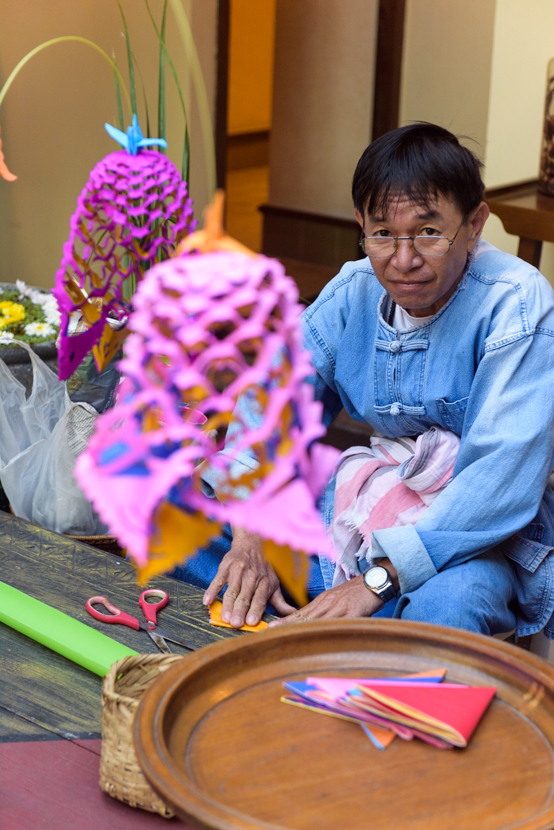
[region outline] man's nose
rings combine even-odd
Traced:
[[[393,264],[399,271],[408,271],[415,267],[419,267],[423,261],[421,255],[416,252],[413,246],[413,239],[404,237],[398,239],[398,246],[393,258]]]

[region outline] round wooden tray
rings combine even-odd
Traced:
[[[140,705],[135,722],[135,740],[139,761],[151,786],[178,815],[199,827],[225,829],[290,828],[296,830],[504,830],[546,830],[554,827],[554,668],[537,656],[493,639],[449,628],[390,620],[362,619],[303,624],[220,642],[192,654],[152,685]],[[397,739],[384,753],[375,749],[359,726],[280,703],[283,681],[313,674],[376,677],[446,666],[448,681],[497,687],[497,694],[466,750],[441,751],[416,740],[408,742]]]

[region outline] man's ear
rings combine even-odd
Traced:
[[[469,221],[471,228],[471,233],[468,242],[468,247],[469,251],[472,251],[478,241],[487,220],[490,214],[490,210],[486,202],[482,201]]]
[[[360,226],[361,226],[362,230],[364,229],[364,221],[362,216],[358,210],[357,207],[354,212],[355,213],[355,217]]]

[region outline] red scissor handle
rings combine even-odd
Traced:
[[[157,624],[157,612],[166,606],[169,601],[169,595],[166,591],[159,589],[147,589],[141,593],[139,600],[139,604],[147,621],[149,629],[154,629]],[[160,602],[151,603],[147,601],[149,597],[158,597]]]
[[[127,626],[136,630],[140,630],[140,621],[136,618],[122,611],[108,601],[106,597],[102,596],[93,596],[86,601],[86,608],[89,614],[94,618],[104,623],[113,624],[119,624]],[[99,605],[103,605],[110,613],[106,614],[96,610],[93,606],[94,604]]]

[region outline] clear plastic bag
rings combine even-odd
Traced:
[[[0,358],[0,479],[15,515],[57,532],[78,535],[94,535],[103,533],[105,529],[77,484],[73,476],[75,457],[82,448],[92,430],[96,412],[89,404],[71,403],[66,395],[65,383],[59,381],[50,368],[24,342],[12,341],[26,350],[29,354],[33,370],[33,382],[30,397],[26,400],[24,386],[15,379],[4,362]],[[84,440],[76,440],[76,425],[87,433]]]

